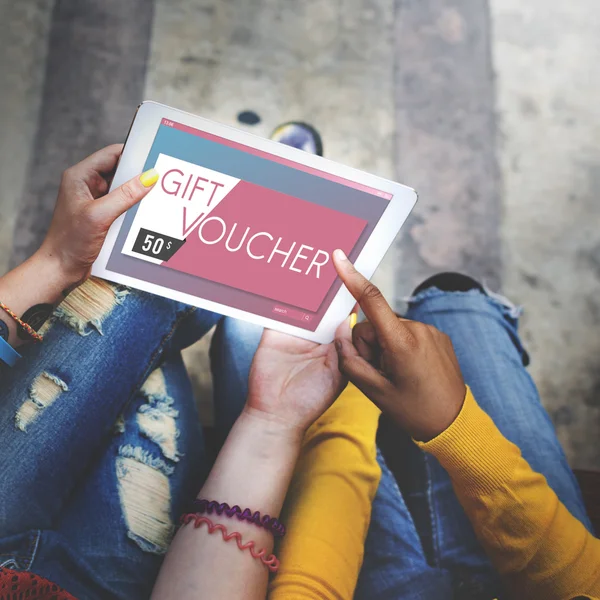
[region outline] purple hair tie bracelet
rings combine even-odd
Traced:
[[[211,500],[201,498],[193,501],[192,512],[200,514],[210,514],[215,513],[218,515],[224,515],[230,518],[237,517],[238,520],[252,523],[269,531],[276,537],[284,537],[286,530],[285,526],[276,518],[266,515],[262,516],[258,511],[253,512],[248,508],[243,509],[237,505],[231,507],[226,503],[221,503]]]

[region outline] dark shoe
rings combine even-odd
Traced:
[[[291,121],[280,125],[271,134],[270,139],[281,143],[316,155],[323,156],[323,146],[321,136],[315,128],[308,124],[301,122],[295,122]]]
[[[485,289],[478,281],[466,275],[455,272],[443,272],[435,275],[429,278],[419,285],[414,291],[412,295],[413,297],[426,289],[434,287],[443,291],[454,292],[464,292],[475,289],[485,294]]]

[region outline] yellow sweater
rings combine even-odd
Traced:
[[[488,415],[480,408],[468,388],[461,413],[449,428],[433,440],[418,445],[436,457],[449,473],[458,496],[491,560],[513,591],[515,598],[531,600],[570,600],[579,596],[600,600],[600,544],[560,502],[543,477],[531,469],[516,446],[504,438]],[[351,384],[331,409],[324,414],[308,432],[286,505],[288,532],[279,548],[281,567],[270,588],[270,599],[311,598],[352,599],[362,560],[364,542],[370,518],[370,504],[374,496],[380,475],[375,456],[375,436],[380,412]]]
[[[277,575],[270,585],[270,600],[298,598],[319,600],[352,598],[362,562],[365,539],[370,521],[371,507],[380,479],[381,471],[376,460],[375,438],[380,412],[357,388],[350,383],[340,397],[307,432],[285,504],[282,519],[288,530],[277,550],[281,565]]]

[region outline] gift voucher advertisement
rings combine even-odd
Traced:
[[[159,181],[141,203],[127,213],[107,265],[107,269],[315,332],[341,284],[332,263],[332,251],[340,247],[354,261],[391,200],[390,194],[191,127],[163,119],[143,169],[157,168]]]

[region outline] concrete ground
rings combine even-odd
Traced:
[[[409,184],[420,192],[420,203],[375,277],[387,296],[401,309],[401,300],[424,276],[447,269],[466,271],[525,306],[521,332],[532,357],[531,371],[573,466],[600,469],[600,273],[600,204],[595,197],[600,181],[600,79],[595,76],[600,55],[600,10],[594,0],[549,1],[483,0],[308,0],[284,3],[271,0],[84,0],[58,3],[48,0],[0,1],[0,273],[30,254],[40,242],[50,217],[61,170],[98,147],[124,138],[134,108],[144,97],[158,100],[236,126],[239,111],[253,109],[263,120],[249,129],[264,136],[285,119],[311,121],[322,132],[327,157]],[[210,390],[205,341],[188,351],[187,357],[204,417],[210,418]]]

